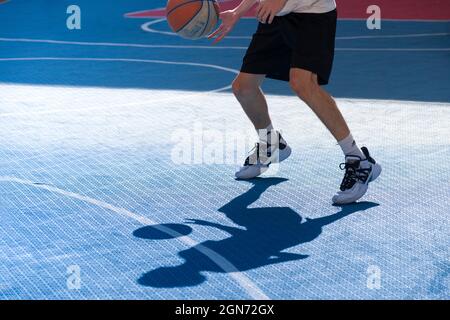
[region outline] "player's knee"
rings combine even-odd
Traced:
[[[237,98],[242,98],[249,97],[253,96],[256,91],[257,91],[258,87],[252,83],[245,81],[242,80],[238,77],[233,81],[232,86],[232,90],[234,94]]]
[[[318,87],[318,85],[316,81],[311,77],[300,75],[291,74],[289,83],[292,90],[296,93],[298,97],[304,101],[309,101],[314,93],[314,92]]]

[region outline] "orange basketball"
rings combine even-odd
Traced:
[[[166,8],[166,15],[168,23],[172,30],[183,38],[192,39],[199,39],[211,33],[218,22],[219,14],[219,7],[216,0],[168,0]]]

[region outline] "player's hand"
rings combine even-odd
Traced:
[[[262,23],[267,23],[271,24],[276,14],[280,12],[286,4],[287,0],[260,0],[257,10],[257,19]]]
[[[222,40],[233,28],[238,21],[239,21],[240,17],[234,10],[229,10],[220,13],[220,19],[222,20],[221,24],[213,33],[208,36],[208,39],[216,38],[213,43],[214,44],[215,44]]]

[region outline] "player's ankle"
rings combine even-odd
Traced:
[[[357,145],[351,133],[347,136],[347,137],[339,141],[338,142],[338,143],[342,150],[345,156],[352,156],[359,157],[361,161],[362,160],[366,158],[365,157],[361,150]]]
[[[272,139],[271,134],[271,132],[276,132],[276,131],[273,126],[272,123],[268,123],[270,124],[263,128],[257,128],[256,130],[259,140],[260,143],[265,143],[263,144],[271,143],[270,139],[271,140]]]

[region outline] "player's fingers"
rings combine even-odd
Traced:
[[[214,31],[214,32],[207,36],[208,39],[212,39],[218,32],[218,29]]]
[[[219,42],[224,38],[226,34],[224,34],[224,33],[220,35],[213,41],[213,45],[217,44]]]
[[[215,31],[206,37],[209,39],[213,38],[216,34],[217,30],[215,30]]]
[[[263,23],[267,23],[268,18],[270,14],[270,11],[266,11],[266,13],[265,11],[261,17],[261,22]]]
[[[214,44],[218,43],[219,42],[229,33],[231,29],[226,29],[221,33],[223,34],[221,34],[217,37],[213,43]]]
[[[224,29],[223,25],[220,25],[215,31],[208,36],[208,39],[210,39],[214,37],[218,34]]]
[[[256,16],[259,21],[261,21],[261,18],[263,14],[265,11],[265,10],[264,6],[261,6],[261,4],[258,8]]]
[[[258,11],[257,18],[258,20],[263,23],[262,17],[264,13],[264,12],[262,9],[259,13]]]
[[[260,4],[259,4],[256,11],[256,16],[259,16],[260,13],[263,8],[264,7]]]
[[[268,22],[270,24],[273,22],[275,15],[274,11],[273,13],[272,11],[269,15]]]
[[[221,35],[217,37],[212,43],[212,45],[215,45],[223,39],[223,35]]]
[[[215,39],[213,40],[212,45],[216,44],[217,43],[217,39],[222,36],[223,31],[222,33],[222,31],[220,32],[215,35]]]

